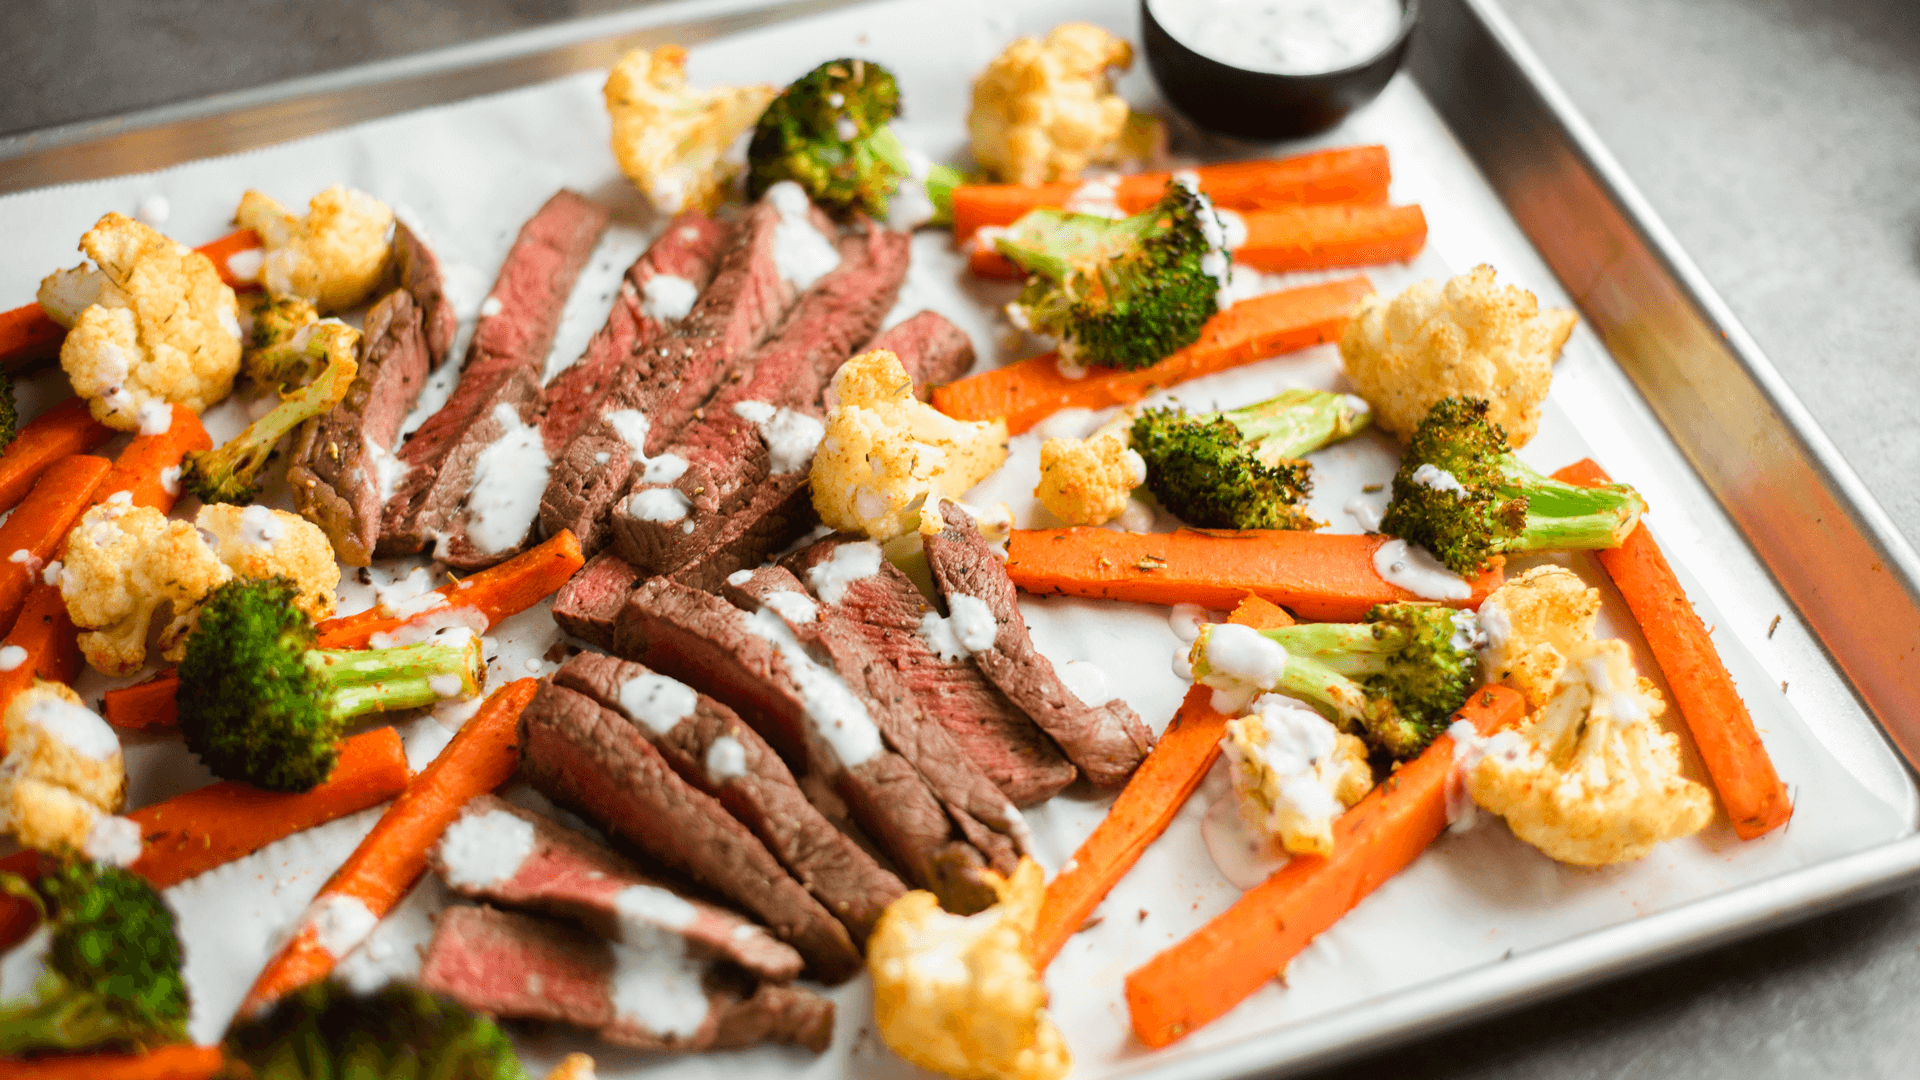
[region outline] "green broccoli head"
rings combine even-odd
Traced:
[[[19,426],[18,410],[13,380],[5,373],[0,371],[0,449],[10,445],[18,434]]]
[[[1188,524],[1204,528],[1312,530],[1323,525],[1306,514],[1304,504],[1311,490],[1310,467],[1300,456],[1364,429],[1370,416],[1345,395],[1294,388],[1266,401],[1224,412],[1192,414],[1173,408],[1146,409],[1131,427],[1131,444],[1147,465],[1147,486],[1161,506]]]
[[[1536,551],[1612,548],[1623,542],[1645,510],[1644,500],[1628,485],[1611,485],[1589,488],[1557,481],[1530,468],[1510,451],[1505,430],[1488,419],[1489,405],[1484,400],[1454,396],[1436,403],[1415,431],[1394,480],[1392,500],[1382,520],[1381,531],[1425,547],[1457,574],[1479,573],[1495,555]]]
[[[1171,181],[1162,200],[1143,213],[1118,220],[1045,208],[1029,211],[994,242],[998,250],[1031,276],[1010,312],[1024,328],[1057,338],[1063,356],[1080,363],[1128,369],[1146,368],[1197,340],[1203,326],[1218,310],[1218,294],[1231,257],[1224,249],[1224,230],[1210,204],[1197,192]]]
[[[319,375],[224,445],[212,450],[188,453],[183,460],[180,481],[186,489],[207,503],[250,503],[259,492],[258,478],[280,439],[304,421],[327,413],[345,397],[358,371],[354,355],[360,333],[338,322],[317,323],[297,351],[302,363],[325,364]]]
[[[506,1034],[491,1021],[451,1000],[417,988],[395,984],[370,994],[356,994],[334,981],[320,981],[282,999],[264,1014],[238,1022],[228,1033],[222,1047],[228,1057],[249,1069],[252,1080],[526,1080],[526,1075]]]
[[[73,857],[55,859],[33,884],[16,875],[0,875],[0,889],[26,899],[39,909],[52,934],[45,970],[29,999],[0,1008],[0,1056],[17,1056],[30,1051],[105,1048],[144,1049],[185,1040],[190,1000],[181,974],[182,951],[171,909],[144,879],[126,870]]]
[[[884,220],[890,198],[911,170],[905,150],[888,125],[900,111],[899,89],[892,73],[877,63],[844,57],[824,63],[783,90],[769,105],[758,121],[748,148],[748,192],[756,200],[777,182],[795,180],[817,204],[836,216],[858,211]]]
[[[316,633],[310,619],[293,604],[299,586],[285,577],[263,579],[235,579],[213,590],[201,607],[180,668],[176,695],[178,722],[186,744],[216,775],[276,791],[307,791],[327,779],[337,761],[340,731],[347,720],[365,713],[426,706],[445,699],[475,696],[485,683],[480,638],[461,630],[447,640],[366,650],[315,650]]]
[[[325,362],[325,355],[314,356],[307,348],[310,337],[302,337],[301,332],[319,321],[318,311],[312,303],[295,296],[269,297],[262,294],[252,308],[252,325],[243,350],[243,367],[249,377],[262,387],[278,390],[307,383]]]

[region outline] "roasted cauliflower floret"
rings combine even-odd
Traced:
[[[750,131],[778,90],[771,85],[725,86],[697,89],[687,86],[685,48],[665,44],[653,50],[636,49],[626,54],[612,69],[604,87],[605,102],[612,121],[612,149],[622,171],[659,211],[672,214],[688,208],[711,214],[725,198],[742,165],[728,154],[740,137]]]
[[[146,645],[151,619],[161,604],[170,604],[175,618],[162,640],[175,639],[185,627],[188,616],[209,591],[233,576],[192,523],[170,520],[156,508],[132,506],[128,500],[117,497],[85,513],[70,534],[59,585],[70,617],[82,631],[77,641],[89,664],[109,675],[130,675],[146,663]]]
[[[909,1063],[961,1080],[1052,1080],[1068,1075],[1072,1061],[1064,1040],[1046,1011],[1047,995],[1029,953],[1029,941],[1045,891],[1043,872],[1037,864],[1024,857],[1009,881],[984,871],[999,893],[999,903],[970,917],[944,912],[931,892],[912,891],[888,906],[868,943],[868,966],[873,978],[875,1021],[882,1040]]]
[[[1099,27],[1085,23],[1068,23],[1056,27],[1043,39],[1022,36],[1011,43],[975,78],[969,125],[975,162],[1003,182],[1033,184],[1077,178],[1087,166],[1151,158],[1165,134],[1155,120],[1132,116],[1127,103],[1113,92],[1110,70],[1129,68],[1133,60],[1130,44]]]
[[[212,537],[213,553],[236,575],[253,580],[281,576],[291,579],[300,590],[295,605],[316,623],[333,615],[340,567],[325,533],[316,525],[297,515],[256,505],[211,504],[200,508],[194,523]]]
[[[1561,566],[1543,565],[1523,572],[1489,595],[1478,611],[1478,622],[1486,641],[1483,669],[1486,680],[1505,684],[1524,695],[1529,711],[1541,708],[1553,695],[1568,655],[1578,646],[1593,639],[1593,629],[1600,602],[1599,590],[1587,587],[1577,574]]]
[[[258,233],[265,247],[260,274],[260,282],[274,297],[298,297],[316,305],[323,314],[349,309],[366,300],[386,275],[390,264],[390,238],[395,214],[385,203],[363,192],[336,183],[311,199],[306,217],[297,216],[266,194],[249,189],[243,196],[235,217],[237,223]]]
[[[210,259],[119,213],[108,213],[81,238],[80,247],[95,263],[57,272],[43,281],[38,294],[43,310],[70,330],[60,349],[60,364],[96,419],[119,430],[137,430],[142,408],[181,403],[198,413],[229,395],[240,362],[241,338],[235,294],[221,280]]]
[[[1353,734],[1341,732],[1309,705],[1290,697],[1267,693],[1254,701],[1248,714],[1227,722],[1221,745],[1231,764],[1231,776],[1239,812],[1249,828],[1289,854],[1327,854],[1333,850],[1332,822],[1339,814],[1359,801],[1374,785],[1365,742]]]
[[[1540,310],[1534,294],[1515,286],[1496,286],[1494,268],[1483,265],[1443,283],[1436,279],[1417,283],[1389,301],[1377,295],[1361,300],[1339,344],[1344,366],[1362,396],[1374,406],[1378,423],[1405,441],[1437,402],[1455,396],[1484,399],[1491,404],[1489,419],[1505,428],[1512,446],[1521,448],[1535,435],[1552,376],[1552,365],[1575,325],[1576,314],[1566,309]]]
[[[1084,439],[1050,438],[1042,446],[1040,456],[1040,481],[1034,493],[1044,507],[1068,525],[1102,525],[1123,515],[1134,491],[1147,478],[1147,467],[1140,454],[1129,446],[1129,434],[1134,418],[1129,410]]]
[[[952,419],[914,398],[911,381],[895,354],[880,349],[849,359],[837,372],[830,387],[830,411],[811,473],[813,502],[823,522],[841,531],[861,533],[885,541],[908,531],[921,504],[935,496],[957,498],[997,469],[1006,459],[1008,435],[1005,421],[969,422]]]
[[[1615,639],[1577,644],[1568,658],[1553,697],[1516,732],[1517,738],[1499,737],[1466,778],[1474,803],[1504,817],[1517,836],[1559,861],[1593,868],[1645,857],[1658,843],[1691,835],[1703,827],[1712,815],[1712,797],[1705,787],[1681,775],[1678,740],[1656,723],[1666,707],[1652,681],[1635,676],[1627,644]]]
[[[97,824],[111,817],[124,802],[126,779],[119,739],[105,721],[85,707],[78,695],[63,683],[38,681],[13,697],[0,720],[5,735],[7,752],[0,764],[0,831],[11,832],[23,845],[50,852],[67,847],[86,851]]]

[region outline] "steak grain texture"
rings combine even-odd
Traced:
[[[884,331],[865,345],[862,351],[884,350],[894,353],[912,381],[914,396],[922,401],[930,401],[933,388],[952,382],[966,375],[975,364],[975,350],[967,334],[937,312],[923,311]]]
[[[568,633],[602,648],[611,648],[614,640],[614,622],[639,578],[638,572],[616,555],[604,552],[589,560],[554,596],[551,609],[555,621]]]
[[[402,221],[396,221],[391,247],[400,287],[409,294],[421,314],[422,330],[426,341],[430,368],[437,369],[450,353],[457,334],[459,318],[454,305],[445,292],[444,276],[439,261],[423,237]]]

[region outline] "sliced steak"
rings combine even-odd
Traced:
[[[821,397],[827,381],[856,346],[872,336],[895,300],[911,256],[909,235],[875,228],[840,242],[840,265],[803,294],[778,331],[746,362],[747,377],[721,389],[665,452],[685,464],[677,478],[649,483],[641,476],[611,512],[613,539],[620,554],[645,575],[670,573],[705,551],[752,497],[759,482],[774,474],[806,474],[823,431]]]
[[[935,579],[952,613],[957,603],[981,616],[990,613],[997,627],[991,646],[973,651],[973,659],[984,675],[1051,737],[1086,777],[1101,788],[1123,785],[1153,745],[1152,733],[1126,703],[1117,698],[1098,705],[1083,702],[1062,684],[1050,661],[1035,649],[1017,604],[1017,592],[1000,559],[979,532],[970,515],[950,501],[941,500],[944,529],[925,538],[925,548]],[[965,610],[955,613],[955,619],[967,619]]]
[[[727,521],[708,546],[669,575],[673,580],[707,591],[717,591],[732,573],[762,565],[772,554],[783,551],[813,531],[819,523],[806,472],[770,475],[759,484],[741,509]]]
[[[944,808],[912,765],[887,747],[866,705],[836,672],[813,657],[774,611],[745,612],[719,597],[657,577],[634,591],[616,626],[616,652],[705,691],[729,705],[799,769],[823,779],[845,803],[852,818],[895,861],[911,884],[932,890],[949,909],[969,914],[993,903],[995,896],[978,874],[986,861],[979,851],[957,836]]]
[[[733,232],[732,227],[692,210],[676,216],[625,274],[606,322],[591,340],[582,356],[546,384],[547,411],[540,426],[548,455],[558,457],[586,422],[593,418],[619,369],[636,363],[636,354],[652,348],[687,316],[698,294],[711,283],[722,251]]]
[[[660,949],[643,951],[614,945],[562,923],[480,906],[457,906],[441,912],[419,976],[423,986],[492,1016],[562,1022],[592,1030],[608,1043],[642,1049],[687,1052],[735,1048],[767,1042],[803,1046],[820,1053],[831,1042],[833,1003],[801,988],[754,983],[739,972]]]
[[[569,659],[553,676],[555,682],[623,715],[686,781],[714,798],[751,829],[791,873],[846,926],[857,944],[863,945],[884,908],[906,891],[901,882],[813,808],[779,755],[726,705],[636,663],[600,654],[583,653]]]
[[[939,636],[945,655],[930,646],[927,621],[940,618],[910,579],[887,559],[879,558],[875,572],[850,578],[837,568],[835,554],[849,548],[874,547],[870,542],[836,535],[790,556],[783,564],[808,584],[817,598],[898,671],[928,717],[945,728],[959,752],[976,765],[1017,806],[1029,806],[1051,797],[1072,782],[1077,772],[1050,737],[1008,700],[954,644]],[[838,603],[828,603],[826,596],[838,596]]]
[[[602,648],[611,648],[614,637],[614,622],[640,576],[626,561],[610,553],[603,553],[588,561],[556,594],[552,603],[552,614],[557,623],[568,633]]]
[[[379,555],[416,554],[446,531],[470,487],[474,464],[482,449],[501,434],[495,425],[503,405],[526,421],[539,415],[541,378],[566,300],[608,221],[607,211],[571,191],[561,190],[523,226],[504,263],[474,331],[458,384],[446,404],[420,426],[397,453],[410,469],[383,511]]]
[[[423,238],[402,221],[396,221],[391,248],[394,257],[400,288],[409,293],[420,312],[430,367],[437,369],[450,353],[457,334],[459,318],[453,303],[445,294],[444,278],[439,261]]]
[[[897,355],[912,382],[915,397],[922,401],[930,401],[932,389],[967,375],[975,363],[975,352],[971,340],[964,331],[939,314],[930,310],[921,312],[882,332],[865,345],[862,351],[886,350]]]
[[[680,895],[667,885],[640,872],[631,862],[582,834],[489,794],[470,802],[432,850],[430,865],[455,893],[499,906],[531,908],[580,922],[608,940],[642,948],[658,946],[664,938],[678,937],[686,954],[696,959],[728,961],[759,977],[784,983],[798,975],[805,963],[799,953],[761,927],[726,909]]]
[[[408,290],[394,290],[374,305],[365,318],[356,376],[342,401],[326,414],[303,423],[296,434],[288,475],[298,512],[321,527],[341,561],[350,566],[369,566],[377,542],[383,505],[397,474],[406,468],[392,453],[405,417],[417,399],[429,369],[430,342],[423,332],[421,310]]]
[[[653,859],[712,888],[760,918],[805,957],[816,977],[833,984],[858,972],[861,958],[844,927],[792,878],[763,844],[713,798],[687,784],[623,716],[576,692],[548,682],[544,682],[521,718],[522,770],[530,781],[550,797],[579,811]]]
[[[866,705],[888,746],[916,769],[968,842],[985,855],[991,868],[1004,875],[1011,875],[1022,852],[1033,850],[1033,836],[1016,808],[970,760],[961,754],[944,728],[926,718],[905,681],[895,669],[872,651],[839,611],[823,607],[808,596],[802,583],[783,567],[771,566],[734,575],[723,594],[740,607],[772,609],[810,652],[826,659]],[[848,551],[870,551],[875,562],[883,561],[877,544]]]

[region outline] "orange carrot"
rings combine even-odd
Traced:
[[[1036,966],[1043,970],[1154,840],[1158,839],[1218,758],[1227,717],[1212,710],[1210,689],[1196,685],[1104,818],[1049,884],[1029,944]],[[1229,621],[1263,630],[1294,624],[1282,608],[1250,595],[1235,608]]]
[[[14,507],[26,496],[40,476],[57,461],[95,448],[113,436],[113,430],[93,419],[83,399],[72,397],[53,407],[22,427],[14,440],[0,454],[0,511]]]
[[[1785,824],[1793,814],[1792,803],[1732,679],[1713,644],[1710,632],[1689,600],[1666,558],[1642,521],[1619,548],[1594,552],[1621,593],[1647,640],[1739,837],[1757,838]],[[1611,483],[1607,473],[1589,458],[1553,473],[1556,480],[1589,486]]]
[[[1185,529],[1169,534],[1125,533],[1096,528],[1013,530],[1006,567],[1016,585],[1028,593],[1067,595],[1159,604],[1196,603],[1213,609],[1226,608],[1248,592],[1278,604],[1307,621],[1360,621],[1374,604],[1420,599],[1414,594],[1384,581],[1374,567],[1374,555],[1388,537],[1296,531],[1227,531]],[[1470,581],[1473,593],[1455,606],[1474,607],[1503,582],[1503,570],[1497,564]]]
[[[1242,213],[1248,235],[1243,245],[1234,251],[1235,262],[1266,273],[1356,267],[1412,260],[1424,247],[1428,226],[1419,205],[1394,207],[1346,204],[1319,204]],[[969,256],[969,268],[977,277],[1015,279],[1026,276],[1016,265],[993,248],[975,245]]]
[[[1,714],[15,695],[30,686],[36,678],[52,682],[71,683],[78,673],[79,661],[75,629],[68,615],[64,600],[57,588],[36,583],[28,592],[13,627],[0,643],[0,706]],[[4,739],[0,737],[0,752],[4,751]]]
[[[425,870],[429,850],[468,802],[510,780],[518,764],[518,717],[535,692],[536,680],[523,678],[496,691],[432,762],[409,785],[315,898],[313,912],[337,905],[377,921],[405,896]],[[281,997],[331,973],[339,957],[320,941],[317,927],[310,922],[297,931],[260,974],[240,1007],[239,1016],[253,1015]],[[359,942],[344,943],[341,955]]]
[[[1126,978],[1125,992],[1134,1033],[1148,1047],[1163,1047],[1220,1016],[1284,970],[1293,956],[1426,849],[1447,826],[1446,788],[1453,763],[1453,740],[1444,733],[1414,760],[1403,765],[1335,821],[1333,854],[1296,856],[1195,933],[1161,953]],[[1520,719],[1525,701],[1508,687],[1490,687],[1476,694],[1453,718],[1470,720],[1482,734],[1489,734]]]
[[[1242,211],[1306,203],[1383,203],[1387,199],[1390,176],[1389,158],[1385,146],[1371,145],[1319,151],[1288,158],[1205,165],[1196,169],[1200,188],[1217,206]],[[963,185],[953,191],[955,241],[968,241],[981,226],[1007,226],[1032,209],[1066,205],[1081,184],[1071,182],[1040,185]],[[1154,172],[1121,177],[1116,185],[1115,200],[1126,213],[1138,213],[1159,200],[1172,173]]]
[[[177,1044],[134,1054],[101,1053],[53,1056],[33,1060],[0,1062],[0,1074],[12,1080],[208,1080],[219,1075],[224,1067],[224,1056],[220,1047]]]
[[[112,466],[106,459],[85,455],[71,455],[51,466],[0,528],[0,552],[7,553],[5,562],[0,562],[0,625],[11,629],[24,604],[30,586],[39,582],[42,565],[58,550],[75,521],[88,506],[90,498]]]
[[[188,452],[211,450],[213,444],[198,415],[184,405],[174,403],[168,430],[154,435],[137,434],[122,451],[95,493],[92,503],[98,505],[120,491],[129,492],[133,505],[169,511],[178,498],[179,490],[176,473],[170,490],[165,470],[177,469]]]
[[[170,732],[177,728],[175,698],[179,685],[176,671],[168,668],[139,683],[106,692],[102,700],[102,715],[113,727],[148,733]]]
[[[126,814],[141,826],[144,848],[132,869],[156,888],[165,888],[245,856],[283,838],[392,799],[406,789],[410,776],[402,741],[395,729],[383,726],[344,740],[334,772],[324,783],[305,793],[270,793],[236,781],[218,782]],[[0,950],[10,946],[30,929],[36,917],[31,906],[13,897],[0,897]],[[26,851],[0,861],[0,869],[32,877],[39,872],[36,852]]]
[[[1061,373],[1056,355],[1048,353],[934,388],[931,400],[940,411],[958,419],[979,420],[1005,417],[1011,433],[1022,433],[1055,412],[1068,407],[1099,408],[1136,401],[1162,388],[1276,355],[1339,339],[1355,304],[1374,290],[1366,278],[1356,277],[1272,293],[1241,302],[1205,323],[1199,340],[1149,367],[1134,371],[1094,367],[1077,379]]]
[[[242,229],[200,246],[197,251],[209,258],[223,281],[237,292],[258,290],[261,286],[257,280],[242,280],[234,274],[228,264],[228,260],[235,254],[264,247],[261,239],[256,232],[250,229]]]

